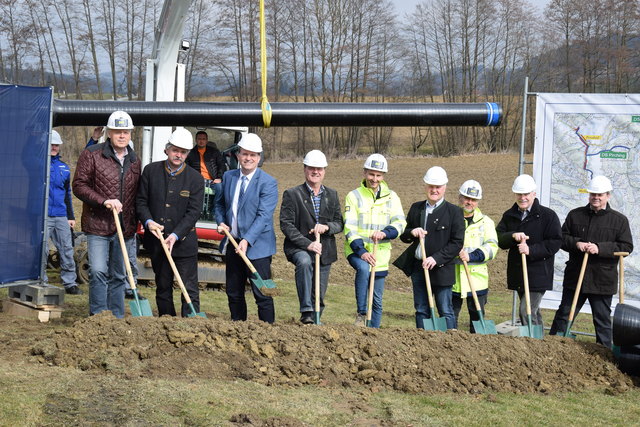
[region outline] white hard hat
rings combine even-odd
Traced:
[[[466,197],[474,199],[482,199],[482,189],[478,181],[472,180],[466,180],[462,185],[459,190],[460,194]]]
[[[586,190],[590,193],[596,194],[607,193],[612,191],[612,186],[611,182],[607,177],[602,175],[593,176]]]
[[[439,186],[444,185],[448,183],[448,178],[445,170],[441,167],[437,166],[432,166],[426,173],[423,178],[423,180],[426,184]]]
[[[533,177],[527,174],[523,174],[516,177],[512,186],[512,192],[518,194],[527,194],[536,191],[537,187],[536,183]]]
[[[367,169],[386,173],[388,170],[388,165],[386,160],[384,156],[376,153],[377,154],[371,154],[366,160],[364,164],[364,168]]]
[[[182,127],[178,127],[169,137],[168,143],[176,147],[187,150],[191,150],[193,147],[193,137],[191,133],[186,129]]]
[[[52,130],[51,133],[51,145],[59,145],[63,144],[63,140],[62,140],[60,135],[56,130]]]
[[[323,168],[328,166],[327,160],[325,155],[319,150],[312,150],[306,154],[303,160],[303,164],[310,167],[321,167]]]
[[[239,147],[251,152],[260,153],[263,151],[261,138],[257,135],[253,133],[247,133],[242,135],[242,137],[238,144]]]
[[[123,111],[114,111],[109,117],[108,122],[106,126],[109,129],[125,129],[130,130],[134,129],[133,122],[129,114]]]

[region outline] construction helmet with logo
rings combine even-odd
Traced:
[[[474,199],[482,199],[482,189],[478,181],[472,180],[466,180],[462,185],[459,190],[460,194],[466,197]]]
[[[512,192],[518,194],[527,194],[536,191],[537,187],[536,183],[533,177],[527,174],[523,174],[516,177],[512,186]]]
[[[325,155],[319,150],[312,150],[306,154],[303,160],[303,164],[310,167],[319,167],[324,168],[328,166],[327,160]]]
[[[427,171],[423,178],[423,180],[426,184],[438,186],[445,185],[448,183],[448,178],[446,172],[442,167],[438,166],[433,166]]]
[[[608,193],[612,191],[612,185],[610,181],[607,177],[602,175],[598,175],[593,177],[588,185],[587,190],[589,193],[596,194]]]
[[[52,130],[51,133],[51,145],[59,145],[63,144],[63,142],[60,135],[56,130]]]
[[[134,127],[133,122],[130,116],[126,112],[122,111],[114,111],[109,117],[106,127],[113,130],[118,129],[132,130]]]
[[[178,127],[170,136],[168,140],[168,145],[172,145],[179,148],[187,150],[191,150],[193,147],[193,137],[191,133],[186,129],[182,127]]]
[[[386,173],[388,171],[388,167],[387,162],[384,156],[380,154],[376,153],[377,154],[371,154],[366,160],[364,164],[364,169],[367,169]]]
[[[247,133],[242,135],[241,139],[238,144],[239,147],[248,151],[259,153],[263,151],[261,138],[257,134],[251,133]]]

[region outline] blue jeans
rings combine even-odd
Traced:
[[[136,236],[125,240],[127,250],[133,277],[135,283],[137,288],[137,280],[139,272],[137,265],[137,245]],[[131,286],[128,280],[126,280],[125,289],[127,290],[131,290]],[[126,275],[126,269],[125,272]]]
[[[355,255],[351,255],[347,258],[350,264],[356,271],[355,280],[355,293],[358,313],[365,316],[367,312],[368,292],[370,273],[370,265],[365,261]],[[376,328],[380,327],[382,312],[382,303],[384,288],[385,277],[376,277],[374,281],[374,289],[372,307],[372,314],[370,326]]]
[[[415,269],[411,275],[411,279],[413,286],[414,305],[416,312],[416,327],[424,329],[424,319],[431,319],[431,312],[428,300],[428,293],[426,287],[426,283],[422,267]],[[432,286],[432,290],[439,315],[446,319],[447,329],[457,329],[457,323],[453,308],[452,297],[452,286]]]
[[[100,236],[86,233],[90,271],[89,296],[89,311],[91,316],[106,310],[110,310],[116,318],[124,318],[124,302],[125,284],[127,280],[124,262],[117,234],[106,236]]]
[[[49,237],[58,251],[60,262],[60,277],[62,284],[65,288],[71,287],[77,285],[76,265],[75,265],[71,231],[67,217],[47,217],[47,224]]]
[[[315,253],[300,250],[292,255],[292,262],[295,266],[295,278],[301,313],[315,311],[315,283],[314,279],[315,265]],[[320,313],[324,308],[324,298],[328,284],[328,280],[331,264],[325,265],[320,264]]]

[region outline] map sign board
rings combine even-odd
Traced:
[[[594,175],[605,175],[612,181],[613,189],[610,200],[610,206],[626,215],[630,222],[632,234],[636,243],[640,232],[640,215],[636,214],[640,201],[640,95],[618,94],[571,94],[537,93],[534,157],[534,177],[539,187],[538,196],[541,203],[553,209],[558,215],[562,224],[570,210],[588,203],[587,184]],[[640,299],[640,256],[637,250],[625,259],[625,298]],[[554,290],[561,291],[564,266],[568,258],[567,252],[561,250],[556,256],[554,276]]]

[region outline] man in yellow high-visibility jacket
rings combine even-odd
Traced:
[[[390,241],[398,236],[405,228],[406,222],[400,199],[394,191],[390,190],[383,177],[388,170],[387,160],[380,154],[372,154],[366,160],[364,166],[364,178],[359,187],[351,191],[346,197],[344,218],[345,254],[351,266],[356,270],[355,283],[355,291],[357,307],[356,325],[364,326],[367,309],[368,286],[371,267],[375,272],[374,289],[371,320],[368,326],[379,328],[382,314],[382,301],[385,277],[387,276],[391,249]],[[373,255],[373,247],[377,244],[376,256]]]
[[[473,300],[470,287],[461,260],[467,261],[471,277],[480,304],[481,310],[484,316],[484,307],[487,302],[489,278],[487,262],[495,258],[499,249],[497,241],[497,235],[494,221],[482,213],[478,207],[479,202],[482,198],[482,188],[476,180],[468,180],[463,183],[459,190],[459,205],[462,209],[465,220],[465,230],[464,245],[459,254],[455,269],[456,281],[452,290],[452,299],[455,317],[457,321],[464,299],[466,298],[470,321],[469,325],[471,334],[475,332],[472,322],[480,319]]]

